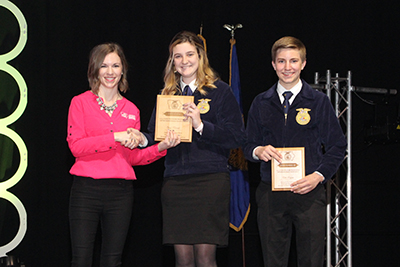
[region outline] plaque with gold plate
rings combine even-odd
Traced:
[[[272,191],[290,191],[291,189],[290,184],[298,180],[302,179],[305,175],[305,156],[304,147],[287,147],[283,148],[276,148],[283,156],[281,163],[274,159],[271,162],[271,181]]]
[[[192,122],[191,118],[187,118],[184,116],[185,112],[183,109],[183,104],[194,101],[194,96],[161,95],[158,95],[157,98],[156,114],[155,131],[155,141],[162,141],[166,137],[168,130],[172,130],[180,136],[182,142],[192,142]]]

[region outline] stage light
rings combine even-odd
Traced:
[[[25,264],[20,262],[19,258],[15,257],[17,256],[10,255],[5,257],[0,258],[0,267],[25,267]]]

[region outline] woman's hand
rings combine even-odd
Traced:
[[[161,152],[167,149],[174,147],[180,143],[181,142],[180,137],[180,136],[173,131],[169,130],[164,140],[162,141],[158,144],[158,148],[159,152]]]
[[[129,133],[128,130],[127,131],[117,132],[114,133],[114,139],[116,142],[120,142],[121,144],[122,145],[128,148],[133,149],[137,147],[140,143],[140,142],[136,137],[134,133]]]
[[[128,133],[133,135],[133,138],[138,141],[138,145],[144,145],[146,140],[145,136],[138,130],[134,128],[128,128],[127,131]]]
[[[188,102],[190,103],[185,103],[183,106],[183,110],[187,112],[184,114],[185,118],[186,121],[188,117],[192,118],[192,125],[194,129],[196,129],[200,126],[202,122],[200,116],[200,112],[196,105],[194,103]]]

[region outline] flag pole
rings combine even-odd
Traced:
[[[233,46],[235,45],[236,41],[234,37],[235,37],[235,30],[241,28],[243,28],[242,24],[239,24],[233,25],[226,24],[222,27],[230,31],[231,35],[230,44],[231,44],[230,59],[230,68],[229,81],[229,85],[232,86],[232,58]],[[236,231],[241,230],[242,252],[242,266],[244,267],[246,266],[245,251],[245,242],[244,227],[244,223],[247,219],[248,214],[249,212],[249,208],[245,217],[240,227],[232,227],[232,224],[231,226],[232,228],[236,230]],[[238,102],[241,103],[240,96],[239,97]],[[247,169],[247,165],[245,168]]]
[[[239,28],[243,28],[243,25],[242,24],[238,24],[234,25],[224,24],[223,27],[231,32],[231,39],[234,39],[235,31],[235,30]]]
[[[202,40],[204,48],[204,49],[207,53],[207,50],[206,41],[202,34],[203,30],[203,23],[201,23],[200,28],[200,32],[197,36]]]

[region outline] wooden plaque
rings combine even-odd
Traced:
[[[283,155],[282,163],[279,163],[277,160],[273,159],[271,163],[271,181],[272,191],[290,191],[291,189],[290,184],[298,180],[302,179],[305,175],[305,156],[304,147],[291,147],[287,148],[275,148]]]
[[[186,119],[184,115],[183,104],[194,101],[194,97],[192,96],[161,95],[158,95],[157,98],[156,116],[155,129],[155,141],[162,141],[166,136],[168,130],[172,130],[180,136],[182,142],[192,142],[192,122],[191,118]]]

